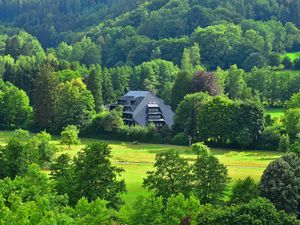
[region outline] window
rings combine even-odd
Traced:
[[[127,101],[125,100],[119,100],[118,103],[120,105],[126,105],[127,103]]]
[[[147,110],[151,113],[156,112],[160,112],[159,108],[150,108]]]
[[[129,107],[124,107],[124,111],[131,111],[131,108]]]
[[[162,115],[151,115],[150,114],[149,119],[162,119]]]
[[[163,127],[164,125],[164,123],[158,123],[157,122],[156,127]]]

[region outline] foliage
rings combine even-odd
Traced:
[[[48,224],[52,223],[75,224],[111,224],[111,215],[106,207],[106,202],[98,199],[94,201],[89,202],[84,198],[80,199],[72,209],[68,204],[68,200],[66,196],[58,195],[54,190],[52,181],[43,173],[39,169],[37,165],[31,165],[27,173],[22,177],[17,177],[13,180],[6,178],[0,181],[1,196],[0,199],[1,223],[6,224]]]
[[[80,127],[87,125],[91,120],[95,112],[94,109],[94,100],[91,92],[87,90],[85,85],[79,78],[70,82],[68,81],[59,85],[58,96],[56,108],[56,129],[59,130],[69,125],[74,125]]]
[[[58,98],[58,89],[59,81],[57,77],[53,73],[53,68],[50,64],[46,64],[41,66],[39,73],[38,73],[34,83],[35,88],[34,95],[34,110],[35,115],[34,117],[35,121],[35,125],[40,128],[45,129],[53,128],[53,125],[55,121],[56,106],[56,102]]]
[[[55,153],[58,151],[57,147],[53,144],[51,143],[52,139],[51,135],[44,131],[39,133],[31,139],[32,145],[33,148],[37,148],[39,153],[39,164],[41,167],[42,168],[47,168],[52,162],[54,158]]]
[[[90,90],[94,98],[95,108],[96,112],[100,112],[103,103],[102,90],[102,84],[101,67],[99,66],[94,66],[89,70],[91,70],[90,74],[88,78],[87,85],[87,89]]]
[[[283,152],[287,152],[288,148],[289,150],[290,143],[289,136],[287,135],[282,135],[280,138],[279,146],[278,151]]]
[[[208,95],[204,93],[197,93],[193,94],[190,94],[185,96],[178,106],[174,117],[174,124],[172,128],[173,132],[177,133],[182,132],[187,136],[192,136],[190,137],[196,138],[199,124],[197,120],[197,113],[198,115],[200,109],[204,103],[210,99],[209,95]]]
[[[262,198],[258,198],[250,201],[249,203],[243,204],[236,206],[227,207],[219,208],[213,208],[209,205],[204,208],[200,213],[197,220],[199,225],[210,224],[218,225],[245,224],[261,224],[268,225],[277,224],[282,225],[286,224],[293,225],[298,225],[299,221],[294,217],[282,212],[277,211],[272,203]]]
[[[283,126],[272,125],[274,126],[269,126],[265,127],[263,131],[261,133],[255,145],[256,147],[260,149],[264,149],[273,151],[278,149],[279,147],[281,137],[282,127]]]
[[[245,102],[233,101],[223,97],[216,97],[204,103],[197,114],[198,130],[198,137],[200,140],[207,141],[209,140],[215,142],[225,144],[229,141],[242,147],[250,146],[258,137],[263,128],[263,112],[261,106],[254,102]],[[229,129],[232,132],[228,132]]]
[[[214,73],[205,72],[201,71],[199,71],[195,73],[192,79],[192,84],[191,86],[192,92],[203,92],[207,93],[212,96],[216,96],[222,94],[220,89],[220,85],[219,81],[217,77]]]
[[[195,225],[197,215],[201,208],[199,201],[193,196],[186,198],[181,194],[177,195],[173,195],[169,198],[164,206],[161,198],[156,198],[152,196],[148,197],[139,197],[136,201],[134,205],[130,210],[125,221],[129,224],[159,224],[166,225],[179,224],[187,218]]]
[[[9,83],[6,83],[4,87],[0,92],[0,129],[8,129],[27,128],[30,124],[32,117],[32,108],[29,103],[29,99],[25,92],[21,90]]]
[[[232,188],[232,193],[230,197],[230,203],[233,204],[238,204],[247,203],[254,199],[256,199],[259,195],[259,190],[258,185],[254,180],[253,178],[249,177],[248,177],[244,179],[238,179],[234,184]]]
[[[287,132],[292,142],[295,140],[297,135],[300,131],[300,108],[296,108],[294,109],[290,109],[286,111],[285,115],[284,124]]]
[[[300,161],[299,157],[294,153],[290,153],[285,155],[281,158],[276,160],[269,165],[265,171],[261,179],[260,190],[262,196],[268,198],[272,202],[273,202],[277,209],[285,210],[288,213],[299,214],[300,195],[299,194],[300,187],[299,170]]]
[[[78,136],[79,132],[79,130],[76,126],[72,125],[68,125],[70,126],[65,127],[61,133],[61,144],[65,144],[69,146],[69,149],[72,144],[78,145],[79,143],[80,145],[80,140]]]
[[[3,171],[1,173],[1,177],[9,177],[13,178],[16,176],[21,176],[25,174],[28,170],[29,166],[34,163],[40,166],[45,169],[51,164],[54,157],[54,155],[57,151],[57,147],[51,143],[51,135],[45,132],[39,133],[33,137],[30,137],[28,131],[21,130],[17,130],[12,138],[8,142],[8,144],[0,149],[1,155],[1,163],[3,167]]]
[[[58,193],[63,194],[67,193],[69,195],[71,204],[74,205],[81,197],[85,197],[90,201],[94,201],[98,198],[106,200],[109,207],[118,208],[122,204],[122,200],[120,194],[126,192],[125,181],[119,179],[119,175],[125,170],[111,165],[110,157],[111,159],[110,147],[105,143],[95,143],[88,145],[78,153],[78,155],[73,159],[73,163],[71,163],[70,159],[67,155],[63,155],[58,158],[52,166],[52,171],[51,175],[55,182]]]
[[[156,197],[162,197],[164,202],[173,195],[183,194],[183,196],[188,197],[192,190],[192,179],[191,168],[186,160],[180,157],[178,153],[170,152],[165,153],[161,153],[156,155],[155,162],[154,166],[156,170],[147,172],[147,177],[148,178],[144,179],[143,186],[148,188],[149,190],[154,192]]]
[[[124,125],[123,119],[122,117],[123,113],[123,109],[122,108],[118,108],[111,111],[104,110],[96,115],[93,119],[89,129],[92,131],[90,132],[95,134],[95,133],[99,134],[104,133],[118,132]]]
[[[14,178],[18,175],[24,175],[27,171],[30,164],[34,163],[39,164],[39,153],[37,148],[32,148],[32,144],[28,141],[29,139],[29,132],[21,130],[17,130],[12,138],[11,138],[6,146],[2,148],[2,161],[4,169],[2,173],[2,177],[7,177]]]
[[[300,91],[299,93],[295,93],[291,98],[289,102],[288,100],[287,107],[289,109],[296,108],[300,108]]]
[[[194,174],[193,182],[193,187],[195,195],[197,196],[201,203],[201,204],[216,203],[221,200],[224,195],[224,192],[230,179],[228,176],[228,171],[226,167],[214,156],[209,153],[209,149],[204,144],[201,143],[192,145],[193,151],[197,153],[197,158],[195,163],[193,167],[193,176]]]
[[[191,91],[191,77],[188,72],[184,71],[182,72],[180,72],[177,77],[174,85],[172,90],[171,105],[173,110],[175,110],[178,104],[183,100],[184,96],[190,93]]]

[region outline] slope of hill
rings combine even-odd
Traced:
[[[22,1],[14,0],[10,1],[0,0],[0,22],[23,28],[27,31],[38,37],[42,44],[47,47],[57,45],[70,32],[75,32],[83,31],[104,21],[111,26],[132,26],[137,29],[138,33],[147,37],[157,39],[175,37],[180,37],[191,34],[197,26],[204,27],[226,21],[238,24],[245,19],[249,19],[265,21],[272,19],[276,19],[284,24],[290,22],[298,26],[300,25],[299,13],[296,12],[300,7],[300,0],[294,0],[288,1],[274,0],[270,1],[264,0],[254,0],[250,2],[242,0],[219,0],[215,1],[179,0],[153,0],[149,1],[141,0],[65,0],[26,0]]]

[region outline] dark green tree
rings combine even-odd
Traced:
[[[111,77],[107,68],[104,68],[103,72],[102,73],[102,80],[103,78],[102,87],[102,91],[103,103],[107,105],[108,104],[110,104],[114,102],[116,96],[113,88]]]
[[[92,65],[90,69],[90,74],[88,78],[87,85],[87,89],[90,90],[94,98],[95,108],[96,112],[100,112],[103,105],[102,90],[102,79],[101,70],[102,72],[100,65],[96,66]]]
[[[189,94],[185,96],[178,106],[174,117],[174,124],[172,128],[173,132],[176,133],[184,132],[187,136],[191,136],[192,138],[197,139],[198,131],[198,126],[200,126],[198,122],[197,117],[198,114],[200,109],[205,102],[210,99],[209,95],[205,93],[195,93],[193,94]]]
[[[300,203],[300,159],[298,155],[294,153],[289,153],[276,160],[269,165],[262,175],[260,187],[261,195],[266,198],[273,202],[277,209],[284,210],[288,213],[299,215]]]
[[[289,57],[285,57],[282,61],[283,66],[284,64],[285,69],[292,69],[294,65],[292,61]]]
[[[283,212],[278,212],[272,203],[267,200],[262,198],[252,200],[248,203],[235,206],[225,207],[213,207],[209,205],[207,206],[200,212],[197,220],[199,225],[205,225],[209,224],[220,225],[245,224],[245,225],[254,224],[260,224],[271,225],[275,224],[282,225],[299,225],[299,222],[296,217],[295,217]]]
[[[74,170],[76,186],[76,192],[79,196],[75,196],[79,199],[82,196],[86,197],[90,202],[99,198],[107,201],[109,206],[113,208],[119,208],[123,202],[120,195],[126,191],[126,188],[124,180],[120,179],[120,175],[124,170],[121,168],[116,167],[111,165],[111,148],[105,143],[95,143],[89,145],[82,149],[74,159]]]
[[[188,72],[184,71],[179,73],[176,80],[172,90],[171,105],[173,110],[177,110],[176,109],[179,103],[183,100],[184,96],[190,93],[191,93],[191,76]]]
[[[34,82],[35,89],[34,90],[34,117],[35,125],[41,129],[48,129],[53,127],[55,118],[56,107],[58,96],[58,90],[59,80],[53,72],[53,68],[50,64],[45,64],[41,66],[41,67],[38,73]]]
[[[238,205],[238,204],[247,203],[254,199],[258,198],[259,194],[259,190],[258,185],[254,180],[252,177],[248,177],[244,179],[238,179],[234,184],[232,188],[232,193],[230,197],[230,203]]]

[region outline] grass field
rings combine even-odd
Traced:
[[[284,57],[288,57],[293,61],[297,58],[299,58],[300,56],[300,52],[295,52],[291,53],[287,53],[282,56]]]
[[[155,154],[162,152],[174,150],[179,152],[183,157],[187,158],[191,161],[195,160],[195,156],[189,147],[167,145],[149,144],[136,144],[112,141],[105,141],[112,147],[113,164],[124,168],[126,172],[122,175],[126,182],[128,193],[124,195],[124,199],[127,204],[132,204],[138,195],[145,195],[149,194],[146,190],[142,188],[142,183],[147,171],[152,170],[155,159]],[[280,154],[275,152],[254,151],[239,151],[232,149],[212,149],[212,153],[223,163],[228,167],[229,174],[233,181],[239,178],[243,178],[251,175],[255,180],[259,180],[264,170],[269,163],[280,156]],[[69,149],[65,146],[60,145],[58,139],[54,140],[54,142],[62,150],[57,154],[67,153],[73,156],[85,145],[92,142],[100,141],[101,140],[89,139],[82,139],[82,144],[77,146],[73,146]],[[4,145],[12,135],[12,132],[1,131],[0,134],[0,145]]]
[[[266,113],[270,115],[271,115],[272,118],[276,118],[284,116],[284,109],[282,108],[268,108],[267,110],[266,108]]]

